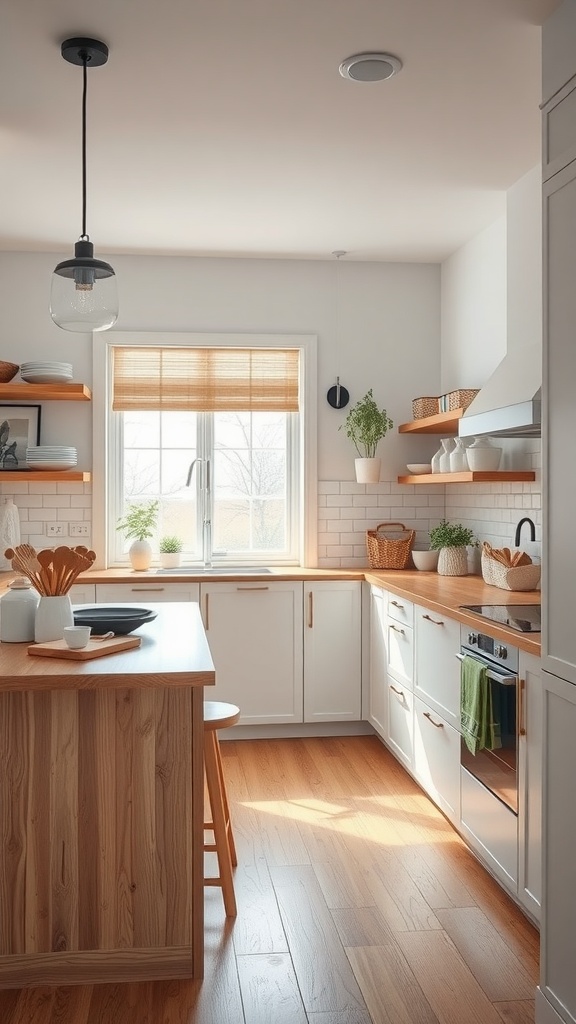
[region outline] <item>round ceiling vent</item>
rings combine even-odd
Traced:
[[[341,63],[339,71],[343,77],[360,82],[374,82],[388,79],[402,69],[402,62],[398,57],[383,53],[362,53],[350,57]]]

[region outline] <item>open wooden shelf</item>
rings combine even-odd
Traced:
[[[91,472],[87,471],[66,470],[58,471],[26,470],[15,470],[13,471],[0,471],[0,483],[7,481],[32,482],[45,482],[49,481],[70,482],[89,482],[91,479]]]
[[[398,476],[398,484],[415,484],[419,485],[430,484],[445,484],[491,482],[531,482],[535,480],[535,471],[495,471],[489,472],[468,471],[464,472],[442,473]]]
[[[461,408],[448,412],[440,413],[402,424],[398,428],[398,433],[417,433],[440,434],[450,435],[458,433],[458,422],[462,417],[464,410]]]
[[[69,401],[91,401],[91,391],[86,385],[78,383],[33,384],[24,383],[0,383],[0,401],[19,403],[26,401],[44,401],[48,400]]]

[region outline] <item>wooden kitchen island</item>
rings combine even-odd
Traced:
[[[142,647],[83,662],[29,656],[27,644],[0,643],[0,988],[171,978],[201,978],[203,971],[203,686],[215,683],[215,673],[198,608],[193,602],[156,604],[157,618],[131,635],[142,637]]]

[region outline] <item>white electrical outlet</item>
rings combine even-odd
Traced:
[[[75,537],[90,537],[90,524],[86,523],[69,523],[69,530],[70,536]]]
[[[67,524],[59,522],[57,523],[46,523],[46,536],[62,537],[67,536]]]

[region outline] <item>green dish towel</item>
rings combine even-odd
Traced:
[[[474,755],[481,749],[495,750],[501,747],[501,729],[491,683],[488,679],[486,666],[475,658],[464,656],[461,667],[460,709],[462,736],[470,752]]]

